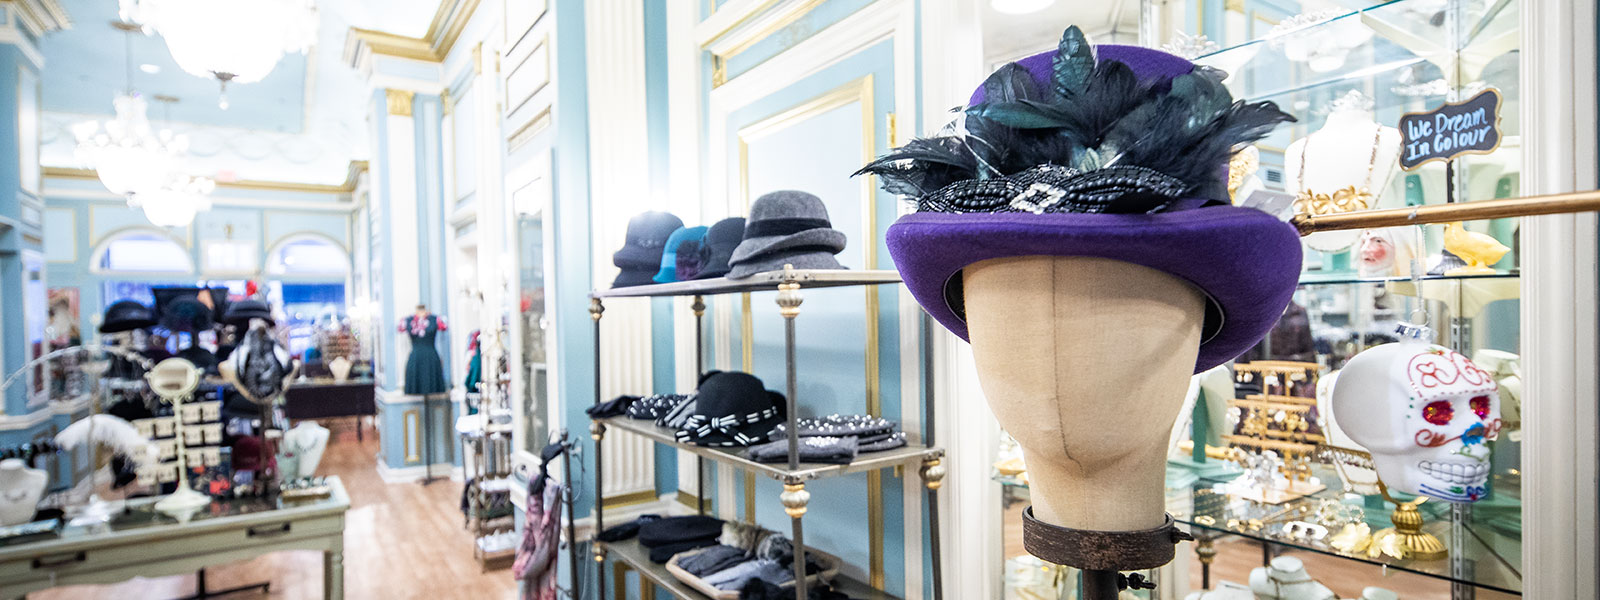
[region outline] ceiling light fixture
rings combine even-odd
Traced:
[[[74,125],[73,131],[78,143],[74,154],[85,165],[96,170],[103,185],[113,193],[124,196],[159,188],[176,169],[180,158],[187,151],[187,139],[168,130],[155,131],[147,117],[148,103],[138,93],[130,93],[114,99],[116,118],[105,122],[89,121]]]
[[[139,65],[139,69],[146,74],[160,74],[161,69],[158,65],[147,63]]]
[[[1054,4],[1054,0],[991,0],[991,5],[993,9],[1000,13],[1016,15],[1024,15],[1042,10]]]
[[[163,227],[184,227],[190,225],[198,212],[209,210],[211,206],[209,195],[215,188],[215,183],[208,178],[183,175],[175,175],[166,183],[154,191],[136,193],[130,197],[130,204],[142,208],[145,216],[152,224]]]
[[[175,62],[186,72],[200,77],[214,78],[220,82],[222,89],[219,107],[227,109],[226,86],[229,82],[248,83],[259,81],[271,73],[286,52],[305,53],[315,41],[318,21],[314,3],[310,0],[119,0],[122,19],[141,23],[147,32],[158,33],[164,40]]]

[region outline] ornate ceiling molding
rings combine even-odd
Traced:
[[[480,4],[480,0],[442,0],[428,29],[422,38],[409,37],[375,30],[351,27],[347,38],[344,53],[345,62],[358,69],[372,56],[384,56],[439,63],[447,57]]]

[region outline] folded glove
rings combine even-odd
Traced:
[[[856,457],[858,442],[854,437],[802,437],[797,445],[800,462],[834,464],[848,464]],[[747,452],[748,457],[752,460],[771,463],[786,462],[788,457],[788,439],[781,439],[776,441],[753,446]]]
[[[660,515],[646,514],[639,517],[633,521],[607,528],[595,537],[603,542],[614,542],[629,539],[637,535],[642,525],[660,519]]]
[[[593,419],[613,417],[621,415],[634,403],[641,398],[634,396],[622,395],[612,400],[591,406],[585,409],[585,412]]]
[[[820,436],[853,436],[879,434],[893,431],[897,425],[893,421],[868,415],[831,415],[826,417],[797,419],[796,423],[801,437]],[[786,424],[780,424],[773,430],[773,437],[786,437]]]
[[[870,443],[858,443],[858,453],[875,452],[893,449],[901,447],[907,444],[906,438],[904,432],[895,432],[887,438]]]
[[[628,407],[626,412],[630,418],[644,420],[654,420],[663,416],[680,404],[687,400],[691,396],[682,394],[661,394],[643,397]]]
[[[721,571],[750,558],[747,552],[740,548],[724,545],[718,545],[679,559],[677,563],[678,567],[698,577],[704,576]]]

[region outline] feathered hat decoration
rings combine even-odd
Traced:
[[[937,136],[917,139],[858,170],[880,176],[885,191],[917,198],[919,211],[952,212],[1008,212],[1149,213],[1211,205],[1226,201],[1226,164],[1236,150],[1267,135],[1278,124],[1295,120],[1271,102],[1236,102],[1222,82],[1226,74],[1201,65],[1173,78],[1141,76],[1124,61],[1097,59],[1095,49],[1076,26],[1067,28],[1053,57],[1047,85],[1040,85],[1025,66],[1012,62],[993,72],[976,95],[984,100],[966,109],[964,118]]]

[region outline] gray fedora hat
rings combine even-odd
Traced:
[[[832,228],[825,205],[817,196],[803,191],[783,190],[764,194],[753,203],[742,241],[731,254],[729,278],[740,278],[767,271],[781,269],[785,263],[800,269],[844,269],[833,256],[844,249],[847,241],[844,233]]]

